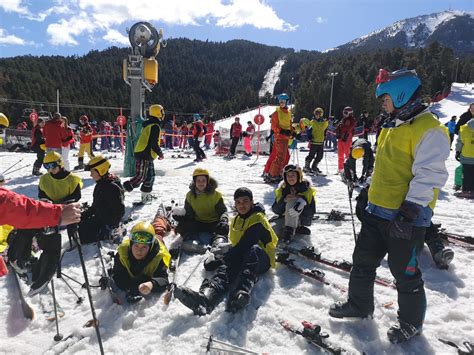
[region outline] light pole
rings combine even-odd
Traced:
[[[458,76],[459,59],[459,58],[458,56],[456,59],[457,61],[455,75],[455,82],[457,82]]]
[[[327,117],[331,117],[332,107],[333,89],[334,81],[334,77],[339,74],[336,72],[332,72],[328,75],[332,78],[331,85],[330,104],[329,109],[329,116]]]

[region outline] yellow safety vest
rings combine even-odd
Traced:
[[[412,167],[417,146],[423,136],[427,130],[436,128],[442,130],[449,139],[448,129],[439,123],[435,115],[429,112],[425,112],[414,118],[412,122],[397,127],[389,128],[383,128],[379,136],[377,144],[377,152],[372,180],[369,190],[369,202],[381,207],[391,209],[398,209],[405,199],[409,189],[409,184],[413,178]],[[434,209],[438,194],[438,189],[434,189],[434,197],[429,206]]]
[[[9,234],[14,228],[13,226],[5,224],[6,225],[0,225],[0,253],[4,252],[4,251],[8,245],[7,243],[7,239]]]
[[[304,198],[308,205],[312,202],[313,198],[315,199],[316,191],[316,189],[312,187],[309,187],[306,191],[297,193],[297,195],[298,195]],[[278,203],[282,197],[282,191],[284,187],[284,185],[282,185],[275,190],[275,194],[276,200]]]
[[[258,212],[253,214],[249,217],[245,219],[242,218],[238,215],[232,218],[229,238],[232,245],[233,246],[237,245],[244,234],[250,227],[258,223],[262,224],[264,228],[270,232],[272,240],[264,246],[263,243],[259,242],[259,246],[264,250],[269,257],[271,266],[275,268],[275,251],[278,242],[278,238],[276,234],[265,216],[264,212]]]
[[[195,213],[195,219],[200,222],[209,223],[215,222],[219,220],[220,216],[218,215],[215,207],[219,201],[222,197],[221,193],[215,190],[214,192],[208,193],[199,193],[195,196],[190,190],[186,196],[186,201],[190,204],[192,208]]]
[[[474,130],[470,128],[466,123],[465,125],[464,125],[460,127],[459,136],[463,144],[462,148],[461,153],[462,156],[468,158],[474,158]]]
[[[169,252],[166,247],[160,240],[157,239],[154,241],[159,243],[160,249],[153,259],[146,265],[142,272],[142,273],[151,278],[162,260],[167,268],[169,267],[171,256]],[[135,278],[141,275],[136,275],[132,274],[131,269],[129,257],[129,251],[131,240],[126,238],[119,246],[117,250],[121,264],[125,267],[130,277]]]
[[[74,174],[70,173],[63,179],[57,179],[53,178],[49,172],[48,174],[42,175],[39,182],[39,188],[46,193],[47,196],[52,199],[52,203],[57,203],[64,198],[72,194],[76,189],[78,185],[82,189],[83,183],[80,177]]]
[[[134,150],[134,153],[141,153],[147,148],[150,137],[150,133],[153,126],[158,126],[159,129],[159,127],[158,123],[153,123],[146,125],[142,130],[137,143]],[[150,149],[150,154],[153,159],[156,159],[158,155],[158,152],[156,152],[152,149]],[[161,134],[161,130],[160,128],[160,132],[158,135],[158,147],[160,144]]]
[[[321,121],[311,120],[309,124],[309,125],[312,129],[312,133],[311,142],[314,143],[319,144],[324,142],[324,133],[327,128],[329,124],[330,123],[326,120]]]
[[[279,126],[281,129],[290,130],[291,124],[291,112],[288,108],[287,112],[285,112],[279,107],[277,107],[276,110],[277,114],[278,112]]]

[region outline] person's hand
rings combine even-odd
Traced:
[[[162,153],[158,155],[158,160],[163,160],[164,159],[164,155]]]
[[[229,227],[228,223],[224,221],[221,221],[216,225],[215,230],[216,234],[223,235],[223,236],[227,236],[229,232]]]
[[[212,247],[211,252],[212,253],[215,255],[222,255],[226,253],[232,248],[232,244],[228,242],[222,242],[224,243],[220,243]]]
[[[142,283],[141,283],[138,288],[138,289],[141,294],[146,296],[146,295],[150,294],[150,293],[153,288],[153,283],[150,281]]]
[[[76,202],[70,204],[64,205],[62,209],[60,221],[60,225],[64,226],[72,224],[80,223],[81,213],[80,203]]]
[[[306,202],[303,198],[298,198],[298,199],[294,205],[288,212],[291,217],[296,217],[300,215],[307,203]]]
[[[390,222],[389,229],[389,237],[410,240],[412,236],[413,226],[414,222],[418,216],[421,209],[421,207],[415,203],[408,201],[404,201],[401,205],[398,213],[394,220]]]

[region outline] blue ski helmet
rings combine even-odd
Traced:
[[[385,94],[390,96],[396,109],[399,109],[407,104],[414,96],[421,86],[421,82],[415,70],[401,69],[390,73],[384,69],[380,69],[376,81],[377,84],[375,96],[379,98]]]
[[[195,121],[199,121],[201,118],[202,117],[198,114],[197,113],[193,114],[193,120]]]

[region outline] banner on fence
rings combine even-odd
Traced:
[[[228,152],[230,148],[231,144],[230,133],[230,129],[220,127],[220,137],[219,152]],[[264,130],[260,132],[260,152],[269,152],[270,146],[270,141],[267,141],[266,138],[269,134],[271,130]],[[258,135],[256,132],[251,141],[252,152],[255,154],[258,146]],[[243,145],[243,139],[241,139],[238,144],[236,148],[236,152],[241,152],[241,153],[245,152]]]

